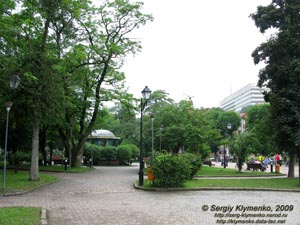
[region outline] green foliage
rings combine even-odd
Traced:
[[[96,8],[91,1],[16,1],[7,0],[0,4],[0,22],[1,26],[0,37],[0,81],[2,95],[13,101],[16,112],[12,108],[12,113],[15,118],[11,120],[17,129],[21,130],[26,134],[23,124],[26,124],[26,131],[31,128],[33,122],[36,128],[43,127],[48,130],[47,134],[54,133],[53,130],[59,131],[60,138],[62,138],[66,151],[78,154],[72,156],[73,164],[79,164],[87,137],[91,132],[96,124],[101,102],[114,100],[125,101],[132,99],[132,95],[127,93],[124,83],[125,77],[124,73],[119,71],[127,56],[141,50],[140,40],[132,38],[130,33],[134,30],[153,20],[152,16],[142,12],[143,3],[139,2],[133,3],[127,0],[108,0],[102,1]],[[21,83],[15,92],[8,91],[9,87],[8,81],[11,74],[18,74],[21,79]],[[29,140],[23,137],[15,140]],[[2,97],[1,102],[7,100]]]
[[[259,144],[258,141],[255,136],[250,133],[245,132],[236,137],[233,148],[233,151],[237,157],[237,166],[240,172],[242,169],[242,167],[246,160],[246,158],[249,154],[249,153],[253,152],[256,147],[260,145]]]
[[[19,165],[22,161],[29,162],[31,161],[31,154],[27,152],[21,151],[16,151],[16,152],[12,154],[10,158],[13,163],[14,164],[15,164]]]
[[[300,143],[300,132],[299,128],[300,122],[300,95],[299,91],[300,85],[299,73],[300,59],[299,51],[300,47],[300,34],[299,29],[300,13],[300,1],[288,1],[284,0],[280,1],[273,0],[268,6],[259,6],[256,12],[251,16],[259,30],[263,33],[267,31],[276,29],[276,33],[274,33],[270,39],[260,45],[253,51],[252,55],[255,65],[261,62],[265,63],[265,67],[259,71],[259,86],[268,88],[265,92],[265,98],[270,104],[270,119],[273,130],[273,139],[276,144],[281,150],[285,150],[290,152],[292,158],[296,149],[295,145]],[[293,165],[289,168],[293,170]]]
[[[222,135],[225,136],[232,135],[232,133],[236,130],[237,130],[240,125],[240,116],[236,112],[230,111],[225,111],[221,113],[218,118],[218,127],[221,131]],[[231,125],[231,129],[229,130],[227,126],[228,123],[232,124]]]
[[[30,162],[31,160],[31,154],[23,151],[18,151],[14,152],[10,157],[10,160],[12,163],[15,169],[15,173],[17,172],[18,168],[21,164],[21,162],[25,161],[26,162]]]
[[[224,143],[224,139],[230,136],[237,130],[240,125],[240,117],[236,112],[230,111],[225,111],[219,108],[212,108],[212,109],[206,111],[206,117],[211,121],[212,125],[212,126],[218,133],[218,135],[215,135],[215,139],[209,143],[210,147],[211,147],[213,152],[219,151],[218,147]],[[231,128],[230,130],[226,127],[229,122],[231,124]]]
[[[131,159],[135,159],[139,157],[140,153],[139,149],[136,145],[132,144],[125,144],[127,145],[122,145],[120,146],[125,146],[127,148],[131,151]]]
[[[155,181],[154,184],[155,186],[164,187],[179,187],[183,186],[184,182],[189,178],[191,174],[191,170],[190,165],[186,159],[180,154],[172,155],[168,153],[161,153],[163,154],[156,155],[152,165],[152,170],[155,177]]]
[[[190,153],[185,153],[181,155],[183,156],[182,157],[187,161],[190,166],[190,174],[189,179],[192,179],[201,167],[202,165],[201,155],[198,155]]]
[[[117,157],[121,162],[122,163],[126,164],[131,160],[132,156],[132,150],[130,146],[128,145],[119,145],[117,148]]]
[[[202,161],[209,157],[209,156],[211,152],[211,148],[206,144],[200,144],[199,147],[200,151],[199,151],[201,158]]]
[[[246,123],[247,125],[247,130],[252,133],[252,135],[256,137],[262,148],[256,149],[257,151],[252,153],[258,154],[267,155],[274,151],[272,136],[272,125],[270,119],[270,105],[268,104],[259,104],[261,105],[256,105],[248,107]]]
[[[132,159],[137,159],[140,155],[140,151],[138,147],[136,145],[132,144],[131,146],[130,144],[132,151]]]
[[[102,147],[101,150],[101,158],[105,158],[105,159],[109,160],[117,158],[117,148],[113,146],[105,146],[107,147]]]
[[[90,160],[88,159],[93,158],[93,164],[97,165],[100,161],[102,156],[101,149],[101,147],[100,146],[89,143],[86,143],[85,146],[84,152],[85,160]]]
[[[100,160],[106,159],[107,160],[116,159],[120,160],[121,163],[128,164],[131,160],[132,159],[137,158],[139,155],[139,151],[138,149],[134,144],[120,145],[116,147],[114,146],[106,146],[104,147],[89,143],[86,143],[84,149],[84,155],[86,160],[89,160],[91,157],[91,152],[93,155],[93,162],[95,165],[99,164]]]
[[[152,121],[149,112],[154,113],[154,140],[155,138],[154,149],[159,150],[165,149],[174,153],[179,152],[179,149],[184,149],[194,153],[200,153],[202,144],[204,144],[208,146],[216,140],[220,138],[220,132],[214,125],[214,121],[208,117],[207,110],[205,109],[195,109],[191,100],[183,100],[178,103],[176,103],[168,98],[168,94],[163,91],[158,91],[151,95],[151,100],[144,116],[144,137],[151,137],[152,128],[151,130]],[[143,141],[149,150],[152,143],[150,138],[145,138]]]

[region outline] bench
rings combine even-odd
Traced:
[[[215,166],[216,165],[211,162],[213,161],[207,160],[202,163],[205,165],[207,165],[211,167],[211,166]]]
[[[267,169],[263,166],[261,165],[263,164],[255,163],[247,163],[247,170],[253,169],[251,170],[255,171],[259,170],[262,171],[262,172],[266,170]]]

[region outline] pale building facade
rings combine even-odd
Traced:
[[[244,107],[258,104],[262,104],[265,103],[263,92],[266,89],[257,87],[256,85],[251,83],[247,85],[239,90],[235,92],[221,101],[220,106],[223,109],[227,111],[231,111],[240,112]]]

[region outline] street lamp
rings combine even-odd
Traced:
[[[13,104],[12,102],[5,102],[6,112],[7,110],[6,118],[6,122],[5,139],[5,145],[4,154],[3,159],[4,157],[3,164],[3,175],[2,186],[2,190],[3,196],[5,191],[6,185],[6,167],[7,149],[8,136],[9,118],[9,113],[11,108]],[[20,79],[18,75],[12,75],[9,82],[11,90],[12,89],[16,89],[18,86],[20,82]]]
[[[154,117],[154,113],[152,113],[150,114],[151,122],[151,129],[152,143],[152,161],[154,158],[154,133],[153,132],[154,128],[153,130]]]
[[[300,186],[300,148],[298,148],[298,174],[299,184],[299,188]]]
[[[143,186],[144,180],[144,159],[143,142],[142,138],[143,134],[143,111],[151,94],[151,90],[147,87],[149,86],[145,86],[145,87],[142,92],[143,99],[142,97],[141,99],[141,103],[140,114],[141,112],[140,119],[140,159],[139,176],[139,186]],[[144,98],[144,102],[143,100]]]
[[[160,149],[159,147],[161,153],[162,143],[161,137],[162,133],[162,129],[164,128],[160,127]]]
[[[224,144],[224,151],[223,149],[224,157],[223,163],[224,165],[224,170],[226,167],[226,155],[225,142]],[[229,131],[232,127],[231,123],[227,123],[227,128]],[[228,147],[228,154],[229,152],[229,145]]]
[[[2,193],[4,194],[6,183],[6,166],[7,150],[7,145],[8,133],[9,117],[9,112],[11,108],[13,103],[11,102],[5,102],[6,112],[7,110],[6,120],[6,124],[5,141],[4,158],[3,175],[2,189]]]
[[[299,184],[299,188],[300,186],[300,148],[298,148],[298,174]]]
[[[10,88],[12,89],[16,89],[20,83],[20,77],[16,74],[15,74],[11,76],[10,79]]]

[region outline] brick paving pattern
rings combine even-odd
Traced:
[[[211,211],[214,206],[231,206],[235,207],[239,205],[248,206],[270,206],[275,210],[276,205],[293,205],[292,211],[286,212],[287,216],[285,222],[275,224],[300,225],[300,193],[290,192],[281,192],[237,191],[195,191],[173,192],[158,192],[146,191],[134,189],[133,184],[138,178],[138,164],[130,167],[96,167],[95,171],[89,173],[77,174],[71,174],[67,173],[57,174],[59,177],[59,182],[41,188],[32,192],[18,196],[0,197],[0,207],[17,206],[35,206],[47,209],[48,225],[55,225],[154,225],[197,225],[222,224],[222,220],[217,216],[216,211]],[[208,211],[203,210],[207,204]]]

